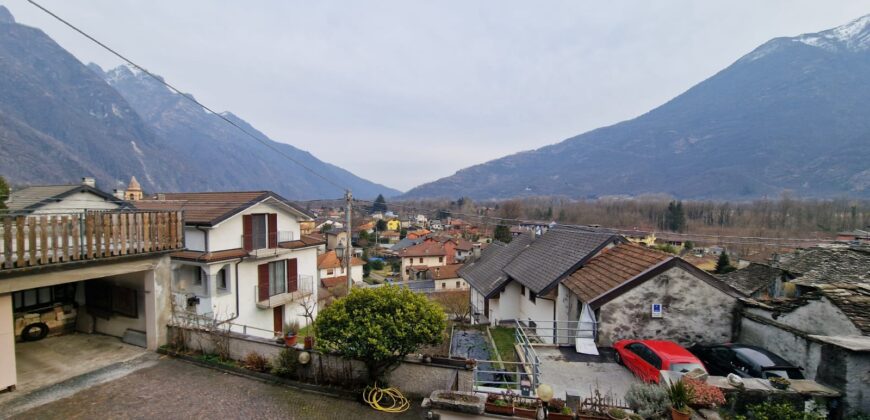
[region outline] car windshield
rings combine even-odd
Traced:
[[[695,369],[700,369],[706,371],[702,365],[694,363],[674,363],[670,365],[670,370],[673,371],[683,373],[687,373]]]

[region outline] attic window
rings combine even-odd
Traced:
[[[531,301],[533,303],[537,302],[536,301],[536,293],[530,290],[529,293],[529,301]]]

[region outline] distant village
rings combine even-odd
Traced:
[[[0,258],[0,320],[13,326],[0,343],[0,361],[0,389],[27,389],[35,371],[16,372],[16,363],[35,363],[19,349],[51,336],[61,338],[74,333],[114,337],[130,345],[158,351],[172,341],[171,331],[195,326],[222,325],[238,342],[276,352],[275,339],[292,348],[312,350],[315,335],[310,330],[319,313],[354,289],[405,288],[441,305],[452,321],[445,348],[427,350],[425,358],[476,360],[461,389],[499,394],[509,388],[532,395],[544,382],[557,390],[557,398],[581,404],[591,384],[604,387],[621,401],[635,383],[667,381],[667,357],[684,353],[692,358],[669,362],[698,368],[702,359],[713,384],[731,393],[739,386],[726,379],[729,373],[743,378],[741,384],[768,395],[780,392],[768,383],[770,371],[793,382],[790,397],[812,401],[831,414],[870,409],[867,372],[870,367],[870,233],[864,229],[839,233],[837,240],[776,253],[766,260],[749,260],[715,243],[692,243],[666,232],[610,229],[600,226],[563,225],[551,220],[483,221],[439,211],[413,211],[380,198],[352,211],[348,228],[346,206],[312,208],[267,191],[161,193],[145,194],[134,176],[125,190],[103,191],[87,176],[80,183],[13,188],[4,204]],[[392,380],[427,395],[430,386],[412,382],[411,373]],[[746,348],[767,356],[769,362],[741,359]],[[475,344],[464,347],[456,342],[459,331]],[[679,347],[679,351],[659,348],[665,341]],[[487,350],[475,357],[475,345]]]

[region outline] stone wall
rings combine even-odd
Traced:
[[[602,306],[599,313],[599,346],[608,346],[621,339],[654,339],[671,340],[686,345],[696,342],[717,343],[732,341],[735,308],[738,302],[735,298],[714,287],[678,266],[666,271],[648,280]],[[651,318],[651,306],[655,302],[663,305],[663,318]]]
[[[455,386],[459,390],[471,390],[472,378],[472,371],[464,368],[419,362],[410,357],[387,374],[387,382],[401,390],[407,396],[413,398],[428,397],[433,390],[448,389]],[[308,351],[312,359],[307,365],[299,366],[295,374],[299,380],[315,384],[330,385],[351,389],[362,387],[368,382],[367,370],[363,362],[330,354],[325,354],[314,351]],[[273,361],[286,346],[275,341],[237,334],[230,334],[229,342],[230,358],[241,361],[251,352],[260,354]],[[189,348],[207,353],[214,353],[214,341],[208,333],[175,327],[169,327],[171,336],[186,331],[189,335]]]

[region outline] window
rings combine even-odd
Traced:
[[[443,282],[442,285],[442,289],[446,289],[446,282]]]
[[[460,281],[456,281],[456,288],[460,288],[461,287],[460,285]]]
[[[194,276],[193,283],[194,286],[201,286],[205,283],[205,279],[207,275],[204,269],[201,267],[198,271],[198,273]]]
[[[521,295],[524,296],[526,295],[525,290],[525,286],[523,285],[521,285]]]
[[[222,291],[228,291],[229,287],[229,281],[227,275],[227,268],[225,267],[218,271],[216,278],[217,288]]]
[[[440,257],[439,258],[439,263],[445,262],[444,261],[444,257],[442,256]]]
[[[330,269],[332,268],[328,269],[327,270],[327,275],[330,276],[334,275],[334,269]]]
[[[424,260],[421,256],[419,259],[419,263],[421,263],[421,265],[424,261]]]
[[[531,303],[536,303],[536,293],[529,290],[529,301],[533,302]]]
[[[286,292],[286,283],[285,260],[269,263],[269,290],[270,296],[272,296]]]
[[[251,232],[253,249],[260,249],[267,248],[268,245],[267,240],[268,233],[267,226],[267,214],[251,214],[252,228]]]
[[[20,311],[40,308],[41,307],[49,307],[56,303],[66,304],[74,302],[75,290],[75,283],[55,286],[38,288],[15,292],[12,293],[13,311]]]

